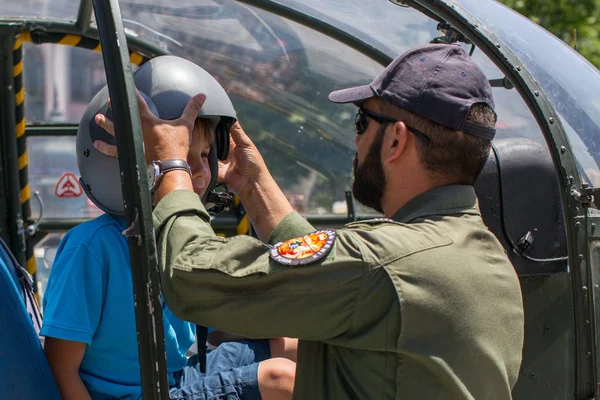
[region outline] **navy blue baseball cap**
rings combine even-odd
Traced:
[[[329,99],[336,103],[354,103],[358,105],[371,98],[379,98],[448,128],[462,131],[468,134],[490,140],[495,136],[495,129],[482,126],[466,120],[472,105],[478,103],[485,103],[493,109],[494,105],[491,87],[488,80],[483,72],[458,44],[426,44],[412,49],[396,58],[371,84],[335,91],[329,94]]]

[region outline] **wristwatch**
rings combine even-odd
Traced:
[[[163,176],[168,172],[175,170],[183,170],[189,173],[190,177],[192,177],[191,169],[189,165],[185,160],[179,159],[171,159],[165,160],[153,161],[147,165],[147,170],[149,186],[151,195],[155,191],[159,184]]]

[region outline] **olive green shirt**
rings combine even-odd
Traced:
[[[289,214],[274,231],[267,245],[249,236],[216,237],[209,223],[209,216],[196,194],[186,191],[173,191],[159,203],[153,214],[158,239],[164,296],[171,310],[180,318],[205,326],[258,338],[286,336],[300,338],[294,398],[312,400],[357,399],[508,400],[516,381],[520,365],[523,340],[523,305],[518,278],[501,245],[482,221],[473,187],[456,185],[437,188],[419,196],[402,207],[392,218],[352,223],[338,230],[335,244],[327,256],[308,265],[285,266],[269,258],[269,245],[312,232],[314,228],[296,213]]]

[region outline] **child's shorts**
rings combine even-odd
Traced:
[[[264,340],[248,340],[229,342],[224,342],[215,349],[207,351],[207,363],[206,374],[202,374],[199,369],[199,361],[197,355],[190,357],[188,363],[182,370],[175,373],[176,386],[170,389],[170,399],[176,400],[261,400],[258,384],[258,363],[271,358],[269,340]]]

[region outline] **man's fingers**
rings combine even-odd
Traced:
[[[236,146],[243,147],[249,147],[253,146],[253,144],[249,137],[245,133],[238,121],[236,121],[232,126],[230,130],[230,134],[232,139]]]
[[[139,90],[136,87],[136,93],[138,104],[138,108],[140,116],[140,118],[145,118],[143,117],[155,119],[156,117],[155,116],[150,109],[144,98],[141,94]]]
[[[115,136],[115,131],[113,122],[107,118],[107,117],[102,114],[97,114],[95,117],[95,122],[102,128],[107,132],[113,136]]]
[[[111,145],[103,141],[97,140],[93,142],[93,144],[96,149],[102,153],[111,157],[118,158],[117,147],[113,145]]]
[[[193,124],[197,117],[207,97],[201,93],[192,97],[188,102],[183,112],[181,117],[179,118],[180,122],[183,122],[187,124]]]
[[[218,163],[218,176],[217,181],[218,183],[222,183],[227,173],[227,171],[229,167],[229,163],[219,160]]]
[[[102,153],[111,157],[118,158],[116,146],[112,145],[100,140],[96,140],[93,144],[96,149]],[[115,131],[113,122],[100,113],[95,116],[95,122],[107,132],[111,135],[115,137]]]

